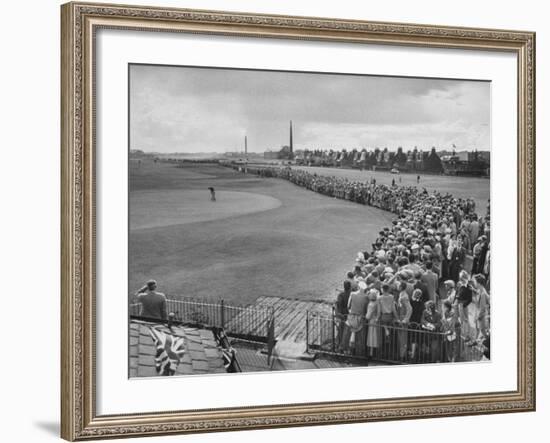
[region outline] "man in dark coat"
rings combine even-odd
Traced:
[[[472,271],[473,274],[482,273],[485,265],[486,255],[487,255],[488,247],[487,237],[483,234],[473,248],[473,253],[474,257]]]
[[[462,305],[465,309],[472,301],[473,293],[469,283],[461,280],[457,286],[457,290],[456,299],[460,305]]]
[[[344,290],[338,293],[335,305],[335,320],[337,324],[337,328],[338,334],[337,341],[338,349],[342,349],[344,344],[341,339],[344,337],[345,324],[347,319],[348,312],[348,303],[351,291],[351,283],[349,280],[345,280],[343,284]]]
[[[422,296],[424,300],[432,299],[431,298],[429,292],[428,287],[424,281],[422,279],[422,273],[420,272],[416,272],[414,276],[414,284],[413,289],[420,289],[422,292]]]
[[[462,269],[465,257],[465,252],[460,239],[458,239],[456,245],[452,250],[449,261],[449,276],[453,281],[458,281],[459,277],[459,274]]]
[[[462,330],[462,336],[468,337],[470,330],[468,318],[469,316],[468,310],[473,298],[473,292],[470,280],[469,274],[464,270],[460,272],[460,280],[457,285],[456,296],[456,300],[458,304],[458,309],[460,322]]]

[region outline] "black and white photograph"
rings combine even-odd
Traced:
[[[270,371],[307,370],[400,365],[482,364],[491,361],[491,220],[490,216],[491,116],[491,82],[485,80],[380,76],[339,72],[306,72],[144,64],[128,65],[128,219],[128,376],[132,378]]]

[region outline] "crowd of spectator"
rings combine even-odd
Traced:
[[[345,178],[321,175],[298,169],[273,167],[250,171],[264,177],[277,177],[322,194],[380,208],[396,214],[390,226],[382,228],[374,242],[358,253],[355,264],[347,275],[335,304],[337,327],[337,347],[339,352],[373,356],[390,345],[396,359],[409,362],[428,361],[455,361],[461,358],[463,348],[477,349],[484,358],[490,358],[490,209],[488,204],[484,215],[479,214],[473,199],[458,198],[435,191],[429,192],[419,186],[406,186],[377,184],[375,179],[365,182],[352,181]]]

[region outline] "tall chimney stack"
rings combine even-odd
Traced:
[[[290,120],[290,138],[289,142],[290,142],[289,146],[290,152],[290,159],[294,158],[293,157],[293,135],[292,120]]]

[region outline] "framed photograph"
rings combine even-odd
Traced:
[[[99,4],[75,2],[62,5],[62,373],[62,438],[73,440],[528,411],[535,410],[535,38],[532,32]]]

